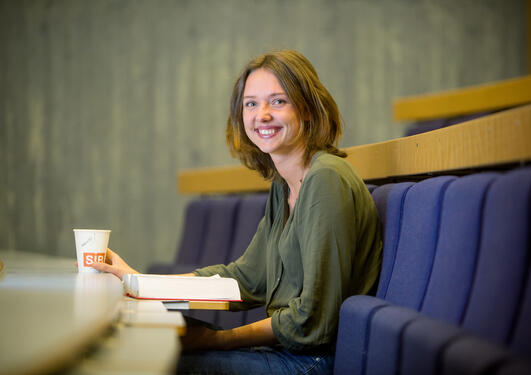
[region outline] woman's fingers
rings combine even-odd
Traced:
[[[113,274],[119,278],[122,279],[123,273],[124,275],[123,270],[120,269],[120,268],[113,265],[101,262],[102,263],[95,263],[91,266],[95,269],[101,272],[105,272]]]
[[[114,264],[114,261],[117,255],[117,254],[112,251],[111,249],[107,248],[106,254],[105,261],[107,264]]]
[[[139,272],[129,266],[119,255],[108,248],[106,253],[106,257],[105,262],[95,263],[91,266],[95,269],[101,272],[106,272],[111,273],[118,277],[118,278],[122,279],[124,274],[137,273]]]

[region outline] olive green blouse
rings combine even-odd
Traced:
[[[231,303],[231,310],[247,309],[265,304],[267,315],[272,318],[272,329],[280,344],[291,351],[304,351],[335,343],[341,303],[351,295],[368,293],[377,280],[381,264],[382,249],[379,222],[373,201],[364,183],[351,165],[342,158],[323,152],[318,152],[312,159],[310,168],[302,183],[294,208],[287,218],[287,183],[276,180],[271,186],[265,214],[250,245],[241,257],[228,265],[215,265],[195,270],[195,275],[206,276],[217,274],[223,277],[233,277],[239,282],[243,303]]]

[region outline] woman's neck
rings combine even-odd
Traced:
[[[302,150],[295,154],[293,153],[286,156],[272,156],[272,159],[279,174],[286,182],[290,191],[289,201],[294,203],[297,197],[303,180],[310,166],[305,166],[304,159],[304,150]]]

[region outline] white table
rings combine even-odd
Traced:
[[[26,374],[45,373],[56,370],[74,373],[99,374],[115,373],[132,374],[155,374],[171,372],[175,366],[180,347],[176,329],[166,326],[153,326],[125,324],[121,320],[124,301],[122,284],[119,279],[109,274],[78,274],[73,259],[54,257],[30,253],[0,250],[0,258],[5,266],[0,276],[0,374]],[[135,320],[135,309],[141,310],[144,305],[127,303],[128,320]]]

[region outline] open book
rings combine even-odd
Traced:
[[[172,300],[207,301],[241,301],[241,298],[238,284],[236,280],[231,278],[222,278],[218,275],[211,277],[168,276],[166,275],[128,274],[123,276],[123,281],[125,293],[131,297],[145,299]]]

